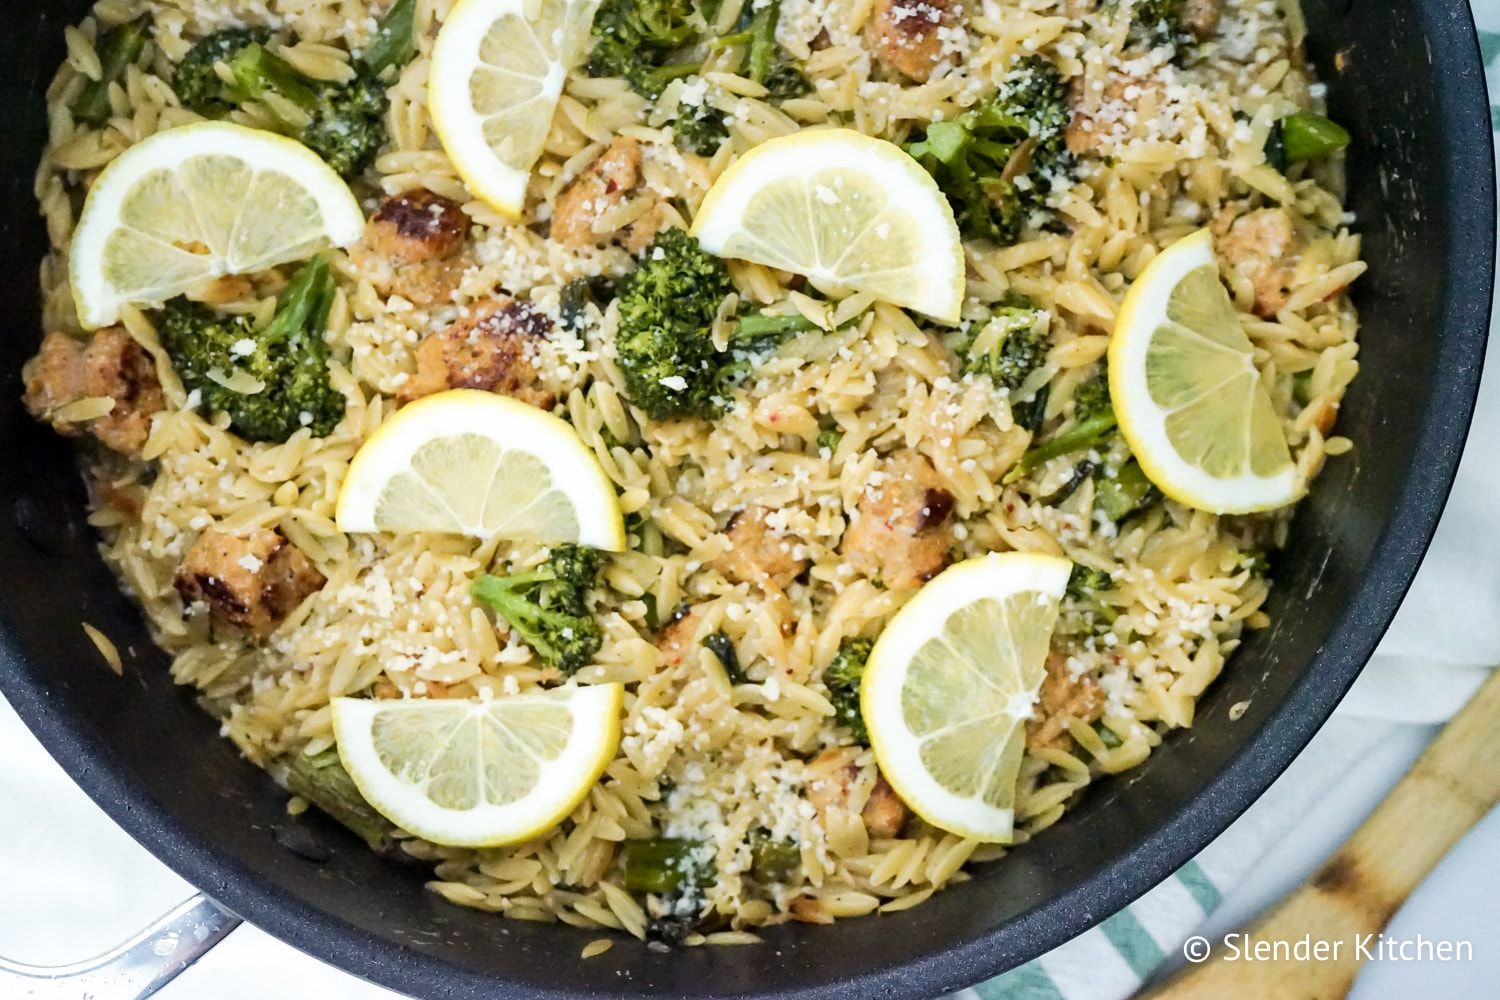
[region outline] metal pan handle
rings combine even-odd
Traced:
[[[201,893],[177,906],[117,948],[81,962],[57,966],[31,966],[0,957],[0,997],[45,1000],[79,1000],[82,996],[105,1000],[142,1000],[151,996],[205,954],[242,922]]]

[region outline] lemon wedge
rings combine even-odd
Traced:
[[[90,329],[114,324],[124,304],[158,306],[209,279],[229,274],[247,274],[310,257],[329,246],[348,247],[359,239],[366,220],[344,180],[306,147],[282,136],[229,123],[209,122],[158,132],[126,150],[101,173],[90,190],[70,247],[70,278],[80,321]]]
[[[433,394],[405,407],[384,422],[354,456],[339,495],[335,516],[341,531],[437,532],[547,543],[575,543],[606,551],[623,551],[626,538],[616,491],[593,455],[565,420],[509,397],[467,388]]]
[[[1210,232],[1205,229],[1170,245],[1148,265],[1129,290],[1117,320],[1109,349],[1110,388],[1120,430],[1148,478],[1169,497],[1189,506],[1215,514],[1234,514],[1273,510],[1298,500],[1305,485],[1292,460],[1283,427],[1254,362],[1254,350],[1221,281]]]
[[[398,827],[435,843],[452,846],[486,847],[527,841],[555,827],[577,807],[617,752],[621,731],[622,685],[574,686],[486,700],[336,698],[332,704],[333,725],[340,760],[368,802]]]
[[[965,259],[951,207],[929,174],[899,147],[847,128],[805,130],[770,140],[751,149],[725,171],[704,198],[691,229],[706,251],[799,274],[824,284],[872,294],[877,298],[948,323],[958,321],[965,290]]]
[[[1045,673],[1045,661],[1072,565],[1067,559],[1035,554],[1009,553],[983,556],[952,566],[931,581],[893,617],[871,651],[861,686],[862,710],[881,772],[906,804],[932,826],[984,842],[1005,843],[1012,839],[1015,800],[1028,720]]]
[[[475,194],[497,210],[513,218],[520,216],[530,171],[540,157],[568,72],[581,62],[588,46],[590,25],[600,0],[461,0],[446,17],[433,48],[428,99],[434,127],[443,146],[464,181]]]

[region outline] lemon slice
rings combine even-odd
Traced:
[[[1142,272],[1127,294],[1115,326],[1109,350],[1110,388],[1121,432],[1146,474],[1166,495],[1186,505],[1216,514],[1246,513],[1276,509],[1299,499],[1305,485],[1292,460],[1283,428],[1254,363],[1254,351],[1220,278],[1210,232],[1204,229],[1169,246]]]
[[[115,324],[125,304],[157,306],[205,281],[225,274],[247,274],[307,258],[330,246],[348,247],[359,239],[365,222],[360,207],[344,181],[316,155],[295,141],[274,134],[227,123],[209,122],[158,132],[125,151],[102,172],[89,192],[70,250],[70,278],[80,320],[87,329]]]
[[[580,63],[587,48],[590,26],[599,0],[461,0],[447,16],[433,48],[429,86],[429,108],[437,134],[463,180],[478,197],[512,218],[521,214],[529,173],[541,154],[568,71]]]
[[[339,528],[347,532],[437,532],[550,543],[575,543],[607,551],[622,551],[626,545],[623,519],[614,487],[590,451],[564,420],[507,396],[461,388],[431,395],[397,411],[366,441],[352,460],[338,499],[336,517]]]
[[[706,195],[691,229],[707,252],[754,262],[805,276],[825,284],[869,293],[882,300],[948,322],[957,322],[965,291],[965,259],[952,209],[930,175],[896,145],[845,128],[804,130],[756,145],[727,169]]]
[[[486,847],[527,841],[555,827],[579,804],[616,754],[621,734],[622,685],[568,687],[486,700],[405,699],[401,700],[338,698],[332,702],[333,727],[341,761],[368,802],[398,827],[435,843],[452,846]]]
[[[1024,748],[1025,728],[1045,674],[1045,661],[1072,565],[1068,560],[1035,554],[990,554],[955,565],[932,580],[896,614],[874,645],[862,679],[862,709],[880,770],[899,796],[932,826],[985,842],[1007,843],[1012,838],[1015,795]]]

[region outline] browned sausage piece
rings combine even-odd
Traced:
[[[111,449],[128,455],[139,451],[149,436],[152,416],[165,408],[164,398],[151,356],[121,326],[97,330],[86,344],[58,331],[45,336],[38,355],[28,363],[23,373],[26,387],[25,403],[32,414],[47,419],[57,408],[82,398],[107,397],[115,401],[112,411],[91,420],[84,426],[54,419],[52,424],[61,434],[74,435],[86,430]]]
[[[853,762],[853,754],[848,748],[833,748],[822,752],[808,764],[808,779],[805,795],[821,816],[833,808],[849,811],[858,810],[870,837],[878,839],[890,839],[899,835],[909,815],[909,811],[874,765],[863,768]],[[858,800],[864,788],[870,789],[862,802]]]
[[[944,29],[951,29],[955,21],[954,0],[875,0],[865,31],[866,43],[883,65],[917,82],[925,82],[942,57]]]
[[[1181,23],[1189,29],[1199,41],[1207,40],[1217,32],[1222,16],[1223,0],[1184,0],[1181,15]]]
[[[1154,77],[1136,77],[1113,71],[1106,76],[1103,92],[1097,107],[1091,107],[1085,96],[1085,82],[1083,77],[1074,77],[1071,89],[1072,114],[1065,132],[1065,140],[1068,150],[1078,156],[1097,156],[1105,154],[1108,141],[1126,138],[1133,127],[1131,123],[1136,121],[1144,97],[1151,94],[1157,107],[1165,95],[1163,84]]]
[[[732,546],[714,561],[713,566],[733,583],[754,583],[768,581],[783,590],[807,567],[808,559],[797,554],[802,543],[797,537],[777,532],[766,522],[770,511],[761,507],[750,507],[735,513],[726,524],[723,532]]]
[[[187,553],[175,576],[175,586],[185,604],[206,603],[214,626],[237,629],[258,640],[269,636],[304,599],[322,588],[326,580],[301,551],[277,531],[259,527],[242,536],[213,528],[203,533]]]
[[[470,306],[469,314],[442,331],[425,338],[416,350],[417,372],[400,388],[399,399],[403,404],[426,395],[453,388],[470,388],[504,394],[546,410],[556,402],[555,394],[540,384],[534,358],[537,345],[551,332],[551,319],[527,302],[503,296]]]
[[[1030,748],[1066,749],[1072,741],[1066,730],[1066,722],[1071,718],[1090,724],[1102,716],[1106,700],[1104,692],[1090,675],[1084,674],[1074,679],[1070,674],[1065,657],[1053,652],[1048,655],[1045,674],[1032,720],[1028,723],[1027,744]]]
[[[947,566],[955,539],[952,518],[955,498],[941,486],[936,471],[925,457],[909,449],[892,455],[877,472],[874,480],[861,494],[840,548],[847,563],[861,574],[893,590],[916,588],[931,579]]]
[[[550,233],[552,238],[566,247],[582,248],[595,245],[610,238],[613,233],[595,233],[594,226],[595,220],[622,202],[626,194],[638,184],[642,153],[640,145],[633,137],[617,136],[595,161],[576,178],[557,197],[554,205]]]
[[[1254,290],[1254,311],[1261,317],[1272,317],[1284,306],[1290,296],[1304,242],[1296,229],[1291,215],[1284,208],[1266,208],[1238,216],[1226,213],[1215,219],[1213,226],[1217,253],[1230,267],[1249,279]]]
[[[457,203],[422,187],[387,198],[368,222],[361,243],[353,250],[352,258],[383,294],[398,295],[417,306],[428,306],[449,299],[471,262],[466,251],[470,220]]]
[[[700,646],[694,640],[697,628],[703,613],[702,607],[686,607],[679,609],[661,629],[657,635],[656,644],[664,662],[672,666],[680,665],[690,652]]]

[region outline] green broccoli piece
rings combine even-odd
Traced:
[[[1159,497],[1159,493],[1136,461],[1131,458],[1117,469],[1102,476],[1096,481],[1095,496],[1095,509],[1111,521],[1118,523],[1151,505]]]
[[[249,47],[269,43],[270,33],[262,29],[227,29],[204,37],[193,46],[175,68],[172,85],[183,106],[208,118],[221,118],[229,114],[243,99],[218,73],[216,67],[221,64],[228,64],[232,58]]]
[[[1120,611],[1102,596],[1113,589],[1113,582],[1110,573],[1075,563],[1066,587],[1064,600],[1072,611],[1089,616],[1096,631],[1107,631],[1119,617]]]
[[[796,843],[774,839],[769,831],[761,827],[750,831],[748,838],[751,855],[751,873],[755,880],[763,885],[784,881],[794,875],[800,869],[802,858],[800,847]]]
[[[718,631],[702,639],[702,643],[720,662],[731,684],[743,684],[748,679],[740,663],[736,647],[724,632]]]
[[[672,58],[698,39],[707,24],[690,0],[604,0],[593,21],[592,30],[595,41],[585,66],[586,72],[593,77],[620,77],[639,94],[653,100],[671,79],[697,72],[700,64],[696,62],[672,64]]]
[[[343,177],[355,177],[369,167],[388,139],[384,118],[389,105],[386,82],[381,79],[415,55],[414,0],[399,0],[384,17],[354,79],[343,85],[311,80],[268,50],[270,34],[260,30],[230,29],[212,34],[197,42],[174,71],[173,87],[185,106],[209,118],[221,118],[250,102],[258,103],[272,116],[281,132],[299,139]],[[220,74],[219,66],[227,68],[229,80]]]
[[[306,800],[361,838],[375,851],[382,853],[395,849],[394,826],[369,804],[345,769],[336,750],[329,749],[312,756],[299,752],[291,757],[287,766],[286,783],[288,790]]]
[[[344,416],[345,398],[330,384],[328,370],[329,349],[324,336],[335,287],[327,259],[319,256],[303,266],[289,284],[269,325],[257,332],[250,317],[225,315],[181,298],[168,303],[157,318],[158,335],[186,389],[198,395],[206,411],[229,414],[232,429],[251,441],[284,441],[300,428],[307,427],[319,438],[328,435]],[[228,386],[236,372],[260,382],[261,387],[250,392],[242,385]]]
[[[678,147],[703,156],[712,156],[728,137],[728,129],[722,112],[705,100],[697,106],[680,105],[677,116],[672,120],[674,142]]]
[[[704,842],[685,838],[660,837],[625,841],[621,847],[623,884],[628,891],[661,895],[676,893],[687,888],[706,888],[714,883],[713,852]]]
[[[616,343],[618,359],[630,401],[656,421],[685,416],[710,417],[721,412],[724,358],[714,350],[708,331],[731,287],[727,268],[721,260],[703,251],[695,239],[682,229],[669,229],[658,235],[636,269],[619,281],[617,296],[619,323]]]
[[[872,639],[847,639],[842,643],[836,656],[824,670],[823,679],[830,693],[830,699],[834,706],[836,721],[849,729],[851,735],[858,743],[868,745],[869,738],[860,703],[860,692],[863,673],[874,643]]]
[[[135,20],[114,26],[97,40],[96,47],[102,71],[100,79],[89,82],[79,93],[72,106],[74,117],[91,125],[102,125],[113,114],[109,93],[111,83],[122,83],[129,68],[138,62],[149,40],[152,21],[150,15],[143,15]]]
[[[1345,149],[1352,139],[1348,131],[1327,117],[1311,112],[1298,112],[1278,120],[1273,126],[1267,138],[1265,149],[1266,162],[1283,174],[1293,164],[1323,158]]]
[[[1049,345],[1050,325],[1048,313],[1035,308],[1029,301],[1017,298],[992,310],[988,320],[970,322],[965,336],[957,348],[965,373],[990,376],[996,385],[1015,393],[1044,362]]]
[[[375,35],[363,53],[361,61],[367,76],[373,78],[383,77],[387,70],[399,70],[412,61],[417,51],[415,27],[416,0],[396,0],[380,21]]]
[[[1054,459],[1080,451],[1101,448],[1108,443],[1116,431],[1117,421],[1112,407],[1106,376],[1100,375],[1079,387],[1074,396],[1074,413],[1071,425],[1030,448],[1005,478],[1005,483],[1013,482]]]
[[[1068,184],[1074,162],[1065,145],[1065,131],[1070,119],[1066,85],[1058,68],[1042,57],[1031,57],[1007,74],[990,100],[955,118],[930,124],[922,136],[904,147],[933,176],[949,199],[964,238],[1012,244],[1033,215],[1045,208],[1046,196],[1057,186]]]
[[[471,586],[471,594],[507,621],[544,662],[570,676],[589,663],[602,645],[603,631],[587,607],[586,592],[596,585],[601,563],[599,552],[574,545],[562,545],[553,549],[546,560],[535,569],[501,578],[488,574],[477,579]]]

